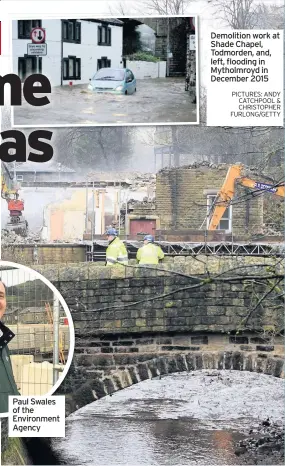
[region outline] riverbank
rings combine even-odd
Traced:
[[[273,422],[268,419],[266,419],[257,426],[250,429],[248,437],[238,442],[235,452],[236,456],[240,457],[244,460],[244,464],[271,465],[284,465],[284,426]]]

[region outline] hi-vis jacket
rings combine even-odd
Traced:
[[[8,395],[20,395],[17,388],[14,378],[10,356],[9,351],[7,346],[0,346],[0,413],[8,413]]]
[[[117,237],[115,239],[110,242],[108,247],[106,251],[106,265],[108,266],[124,264],[127,265],[128,263],[128,254],[125,246],[123,242]]]
[[[155,265],[159,263],[159,260],[161,260],[164,258],[164,254],[160,247],[152,243],[147,243],[149,244],[144,245],[138,250],[137,255],[137,261],[138,259],[140,265],[146,264]]]

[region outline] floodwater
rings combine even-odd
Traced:
[[[219,465],[232,465],[247,464],[242,456],[237,457],[234,452],[236,443],[246,436],[250,428],[256,426],[259,421],[269,418],[282,424],[284,416],[284,393],[282,380],[260,374],[231,371],[203,371],[192,373],[175,374],[159,379],[145,381],[97,401],[73,414],[67,419],[66,438],[54,440],[54,448],[59,453],[63,464],[110,466],[153,465],[157,466]]]
[[[137,81],[137,92],[131,95],[97,94],[87,89],[88,84],[59,87],[52,88],[51,96],[49,96],[50,104],[46,105],[43,112],[42,107],[32,107],[23,100],[23,106],[14,108],[14,125],[48,125],[57,126],[73,124],[71,125],[79,125],[137,124],[144,123],[151,124],[169,122],[178,123],[197,122],[196,104],[192,104],[189,92],[185,92],[185,78],[158,78],[156,79],[145,79]],[[38,94],[39,98],[43,94]]]

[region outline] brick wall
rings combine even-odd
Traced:
[[[199,168],[181,168],[165,170],[157,174],[156,199],[157,213],[160,217],[161,221],[161,229],[199,229],[204,221],[207,211],[207,195],[204,190],[219,190],[227,174],[228,167],[211,168],[203,166]],[[248,214],[249,219],[248,226],[246,226],[247,210],[247,202],[241,202],[233,206],[233,234],[246,236],[246,229],[250,233],[258,233],[261,229],[263,218],[263,200],[262,195],[250,200],[248,204],[249,211]],[[236,190],[236,196],[245,195],[245,188],[238,186]]]

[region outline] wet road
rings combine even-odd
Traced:
[[[149,124],[158,123],[180,123],[196,122],[197,118],[196,111],[196,105],[191,103],[189,93],[185,91],[185,83],[184,78],[167,78],[163,79],[150,79],[138,80],[136,93],[132,95],[95,94],[87,90],[87,85],[78,85],[53,88],[49,98],[51,103],[44,107],[32,107],[23,100],[23,106],[14,108],[14,125],[20,125],[73,125],[78,124],[82,125],[135,124],[145,123]]]
[[[121,466],[146,466],[231,465],[247,464],[244,457],[235,455],[236,442],[245,437],[249,429],[261,419],[269,417],[281,423],[284,416],[284,400],[283,381],[272,377],[257,374],[232,371],[198,371],[193,374],[175,374],[159,380],[148,380],[93,403],[70,416],[67,421],[66,438],[54,440],[54,446],[61,457],[62,464],[69,464]]]

